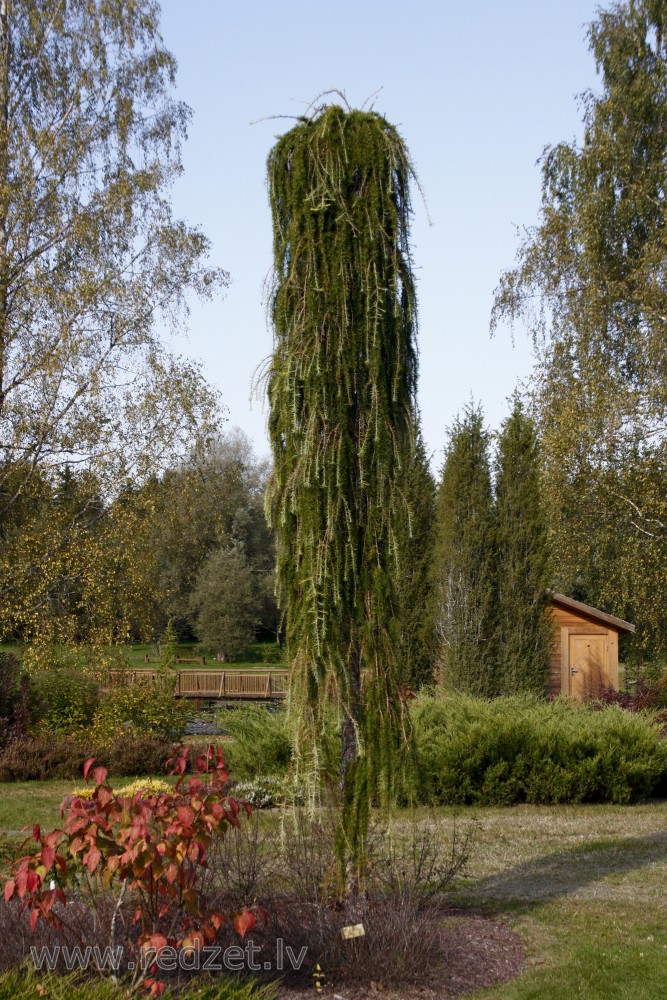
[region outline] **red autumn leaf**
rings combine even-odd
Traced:
[[[172,758],[166,763],[170,768],[169,773],[174,774],[178,773],[182,775],[185,772],[187,764],[187,747],[185,751],[174,758]]]
[[[143,949],[151,950],[157,953],[168,946],[168,940],[163,934],[152,934],[141,944]]]
[[[93,772],[93,779],[96,785],[103,785],[107,777],[107,769],[101,766],[96,768]]]
[[[88,782],[88,774],[91,767],[94,762],[95,758],[93,757],[85,762],[83,769],[83,776],[87,784]]]
[[[8,902],[14,892],[16,884],[16,880],[12,878],[7,881],[4,888],[4,896],[5,902]]]
[[[34,931],[39,917],[39,911],[35,908],[31,911],[30,920],[30,927],[31,931]]]
[[[32,835],[35,840],[39,842],[41,839],[41,833],[40,826],[41,825],[37,824],[33,826]]]
[[[83,862],[91,873],[93,873],[101,858],[101,852],[94,844],[83,857]]]
[[[55,859],[55,851],[54,847],[48,845],[43,847],[41,854],[41,863],[48,871],[54,863]]]
[[[41,884],[41,880],[34,870],[28,869],[26,876],[26,883],[28,892],[33,893]]]
[[[72,821],[66,824],[68,832],[70,835],[86,828],[88,824],[88,818],[80,818]]]
[[[204,922],[201,929],[206,941],[211,942],[215,940],[215,931],[210,923]]]
[[[195,930],[185,937],[182,942],[182,947],[190,949],[200,949],[204,944],[204,935],[199,931]]]
[[[177,811],[178,822],[185,826],[191,826],[195,818],[195,814],[190,806],[180,806]]]
[[[233,924],[234,928],[241,937],[244,938],[246,933],[252,930],[256,924],[256,918],[254,914],[248,910],[244,910],[240,913],[233,916]]]
[[[104,787],[98,788],[97,797],[97,801],[99,806],[103,807],[113,800],[113,793],[110,788]],[[101,768],[95,770],[105,770]]]
[[[243,805],[247,815],[250,816],[252,811],[252,807],[250,803],[246,801],[242,803],[244,804]]]

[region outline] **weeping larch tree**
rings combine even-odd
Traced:
[[[271,303],[275,349],[268,378],[269,422],[274,468],[267,495],[267,512],[276,534],[278,596],[292,668],[290,702],[298,720],[297,767],[308,761],[316,773],[324,717],[333,704],[342,716],[341,757],[342,812],[340,856],[358,863],[363,853],[370,801],[391,797],[410,738],[398,678],[398,625],[399,529],[407,523],[404,478],[413,452],[416,375],[416,302],[409,243],[411,163],[399,132],[379,114],[327,105],[300,121],[275,144],[267,163],[273,222],[275,284]]]

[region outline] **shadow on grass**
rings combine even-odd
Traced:
[[[464,906],[468,903],[498,911],[504,909],[527,910],[542,903],[589,888],[591,897],[612,899],[619,893],[615,885],[601,884],[596,889],[595,884],[609,876],[621,875],[640,870],[648,865],[667,859],[667,831],[660,831],[641,837],[590,841],[563,851],[533,858],[506,870],[483,878],[457,892],[457,903]],[[639,887],[634,895],[639,898],[643,895]]]

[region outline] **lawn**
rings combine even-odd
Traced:
[[[667,802],[635,806],[522,807],[476,810],[479,832],[470,867],[472,878],[451,897],[461,909],[496,917],[517,931],[526,944],[527,968],[517,979],[474,995],[477,1000],[554,1000],[627,998],[642,1000],[663,999],[667,990]]]
[[[255,642],[248,647],[242,660],[232,662],[220,663],[215,660],[215,655],[209,651],[206,655],[206,667],[217,669],[223,668],[233,670],[249,670],[286,669],[285,664],[275,660],[277,647],[275,642]],[[151,665],[155,662],[156,658],[150,644],[129,644],[122,647],[128,662],[134,667],[140,667],[145,666],[144,657],[148,655]],[[181,643],[176,646],[176,655],[186,658],[197,658],[202,655],[199,649],[195,644]],[[21,647],[15,643],[0,644],[0,651],[12,652],[21,657]],[[183,666],[196,668],[198,664],[184,664]]]
[[[451,906],[462,915],[482,915],[503,923],[521,936],[526,950],[526,968],[516,979],[470,995],[477,1000],[571,1000],[578,997],[588,1000],[662,1000],[667,989],[667,803],[655,802],[637,806],[573,806],[438,810],[443,837],[447,843],[452,827],[465,828],[474,818],[477,832],[468,875],[451,895]],[[58,825],[61,798],[74,787],[71,781],[0,784],[0,837],[13,836],[25,824]],[[406,813],[397,813],[398,827],[406,823]]]

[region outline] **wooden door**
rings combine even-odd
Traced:
[[[609,684],[608,656],[608,636],[603,634],[569,634],[569,696],[582,700],[585,695],[595,695],[599,693],[600,688]]]

